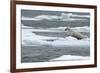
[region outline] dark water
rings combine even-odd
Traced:
[[[29,20],[25,21],[27,20],[23,20],[20,22],[26,26],[30,26],[36,28],[40,28],[38,27],[45,28],[50,28],[54,27],[52,28],[59,27],[64,27],[68,26],[72,27],[76,27],[89,26],[90,24],[90,22],[88,20],[84,21],[49,21],[45,20],[39,21],[33,21]]]
[[[59,47],[45,46],[22,46],[22,50],[21,57],[22,55],[21,60],[22,63],[27,62],[25,63],[34,62],[48,62],[52,59],[59,57],[63,55],[68,55],[83,56],[90,56],[90,48],[89,50],[90,47],[89,46],[79,47],[74,47],[76,46],[72,47]]]
[[[67,32],[40,32],[42,31],[38,32],[33,31],[33,33],[37,34],[38,35],[46,36],[51,37],[59,37],[57,38],[61,37],[64,38],[68,36],[69,36]],[[88,32],[81,32],[82,34],[87,36],[90,37],[90,33]]]

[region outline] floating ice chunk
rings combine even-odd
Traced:
[[[69,55],[63,55],[59,57],[51,60],[49,61],[69,61],[82,60],[89,60],[91,58],[88,56],[81,56]]]
[[[69,40],[76,40],[78,39],[70,36],[69,36],[64,39]]]
[[[90,44],[89,38],[85,38],[85,39],[78,40],[74,37],[70,36],[64,38],[56,37],[51,37],[38,35],[34,33],[32,33],[33,29],[22,29],[22,44],[25,45],[48,45],[57,47],[61,47],[74,46],[89,46]],[[47,41],[49,40],[54,40],[52,41]]]
[[[23,24],[21,25],[22,29],[31,29],[33,27],[25,26]]]
[[[66,38],[68,39],[64,39],[54,40],[56,41],[52,42],[52,46],[60,47],[64,46],[62,47],[71,46],[89,46],[90,44],[90,42],[86,40],[78,40],[74,38]]]

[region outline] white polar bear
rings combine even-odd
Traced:
[[[82,34],[79,32],[74,31],[69,28],[71,27],[66,27],[65,30],[66,31],[69,33],[69,36],[72,36],[78,39],[80,39],[89,38],[87,36]]]

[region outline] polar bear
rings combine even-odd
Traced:
[[[82,34],[82,33],[74,31],[71,29],[69,28],[71,27],[67,27],[66,26],[65,31],[69,32],[69,36],[72,36],[80,40],[85,38],[89,38],[87,36]]]

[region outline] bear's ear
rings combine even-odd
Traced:
[[[68,28],[65,28],[65,32],[67,29]]]
[[[65,30],[66,31],[69,29],[66,27]]]
[[[65,30],[65,31],[70,30],[70,27],[66,27]]]

